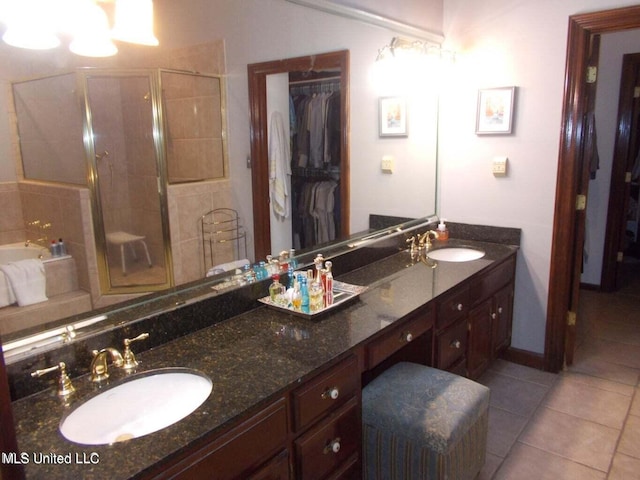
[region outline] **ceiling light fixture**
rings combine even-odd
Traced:
[[[70,50],[77,55],[99,57],[115,55],[118,50],[112,39],[149,46],[157,46],[159,43],[153,32],[153,0],[0,0],[0,22],[6,24],[6,30],[2,38],[7,44],[21,48],[36,49],[50,49],[60,45],[60,35],[70,35],[72,39],[69,45]],[[113,30],[110,26],[109,13],[113,13]]]

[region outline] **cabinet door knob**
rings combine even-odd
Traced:
[[[501,314],[503,313],[503,307],[499,306],[501,307],[498,307],[498,313]]]
[[[341,440],[339,437],[329,442],[324,448],[323,453],[325,454],[332,453],[337,454],[340,450],[341,446],[340,441]]]
[[[324,391],[321,395],[322,399],[329,399],[336,400],[339,396],[339,391],[338,387],[333,387]]]
[[[495,320],[497,318],[497,314],[494,312],[492,313],[491,314],[491,318]]]
[[[464,307],[462,303],[458,303],[456,307],[456,308],[458,311],[462,311],[464,308]]]
[[[461,342],[458,340],[453,340],[450,344],[451,347],[453,348],[460,349],[461,347]]]
[[[411,332],[406,332],[408,333],[404,334],[404,340],[407,342],[411,342],[413,339],[414,338]]]

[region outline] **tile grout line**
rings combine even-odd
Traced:
[[[527,421],[521,430],[516,437],[514,441],[509,448],[505,456],[500,461],[498,466],[492,476],[492,479],[495,478],[502,468],[506,459],[509,457],[514,447],[518,442],[523,433],[527,428],[532,420],[535,416],[549,394],[553,389],[557,381],[558,377],[556,377],[551,385],[544,385],[547,389],[547,390],[536,407],[531,414],[527,417]],[[511,378],[515,378],[516,377],[508,376]],[[534,383],[533,381],[528,383]],[[526,445],[523,441],[522,443]]]
[[[628,420],[631,415],[631,410],[633,406],[635,400],[638,395],[638,385],[640,384],[640,380],[638,380],[632,396],[623,425],[617,440],[607,473],[607,478],[609,478],[613,464],[615,458],[618,453],[618,449],[620,444],[627,425]],[[625,455],[627,454],[621,453]]]

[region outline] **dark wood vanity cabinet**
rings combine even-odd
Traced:
[[[479,377],[502,351],[510,345],[511,334],[513,296],[515,269],[515,254],[494,266],[482,275],[463,284],[436,300],[436,333],[434,337],[434,365],[438,368],[469,377],[474,379]]]
[[[357,356],[351,355],[344,360],[308,381],[302,386],[292,392],[293,427],[295,436],[294,445],[294,478],[303,480],[333,478],[350,478],[351,472],[358,471],[360,460],[361,426],[360,401],[360,372]]]
[[[287,442],[288,438],[287,403],[285,398],[280,398],[231,429],[199,447],[194,448],[180,458],[175,460],[169,465],[159,466],[160,473],[150,478],[159,479],[180,479],[189,480],[214,478],[218,480],[245,479],[289,479]]]

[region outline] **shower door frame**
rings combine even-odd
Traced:
[[[92,208],[93,226],[99,282],[102,295],[150,293],[167,289],[174,286],[174,281],[168,210],[168,185],[165,143],[163,127],[164,123],[161,96],[159,69],[127,69],[123,70],[86,68],[78,71],[78,82],[84,103],[83,140],[87,162],[87,184],[89,188]],[[164,250],[165,283],[119,286],[111,285],[110,269],[107,254],[107,245],[99,183],[97,158],[95,148],[92,114],[89,98],[88,79],[100,76],[124,77],[137,76],[148,76],[151,97],[154,151],[156,159],[158,192],[160,208],[160,213]]]

